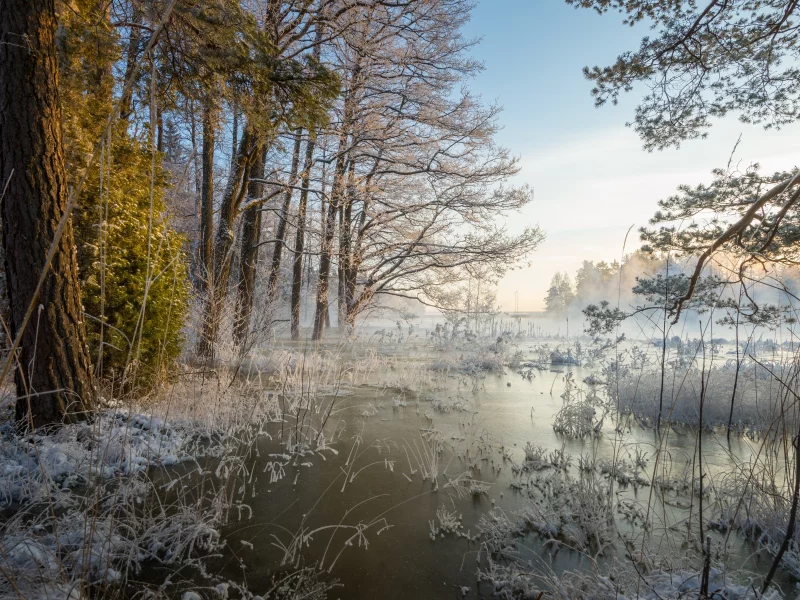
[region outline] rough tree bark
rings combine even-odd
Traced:
[[[246,209],[243,214],[240,267],[240,276],[237,285],[237,295],[236,314],[234,326],[234,343],[244,350],[249,332],[253,303],[253,294],[258,257],[262,217],[262,211],[260,206],[254,204]],[[265,150],[261,150],[255,158],[249,170],[248,197],[252,199],[260,198],[263,194],[263,182],[265,159]]]
[[[213,174],[215,143],[215,125],[216,115],[212,99],[206,97],[203,108],[202,172],[200,224],[199,233],[199,260],[198,279],[200,283],[201,290],[207,290],[213,288],[213,262],[212,258],[213,246],[213,204],[214,182]]]
[[[95,395],[78,282],[76,252],[71,224],[63,233],[49,267],[50,271],[38,298],[34,298],[37,281],[46,265],[48,251],[68,201],[58,90],[58,59],[55,42],[57,24],[54,0],[4,0],[0,16],[0,179],[7,188],[2,203],[2,229],[11,313],[11,334],[17,336],[29,305],[34,301],[40,306],[21,336],[15,379],[18,397],[16,415],[21,424],[33,428],[73,420],[82,416],[92,407]]]
[[[234,166],[231,171],[221,205],[218,225],[213,247],[212,274],[213,285],[207,290],[202,330],[198,346],[198,354],[205,359],[212,359],[219,333],[223,308],[226,298],[231,266],[232,251],[234,244],[234,221],[246,190],[245,177],[253,157],[261,151],[256,146],[254,136],[246,125],[242,134]]]
[[[362,263],[364,238],[366,230],[366,219],[370,204],[369,200],[372,180],[380,162],[380,153],[371,171],[367,174],[363,188],[361,208],[356,229],[357,234],[350,247],[347,262],[347,268],[345,274],[345,292],[347,300],[347,309],[345,320],[348,327],[354,328],[356,317],[363,307],[372,297],[369,293],[362,294],[360,298],[356,301],[357,275]]]
[[[350,324],[347,318],[352,304],[352,300],[347,283],[351,270],[352,263],[351,256],[352,209],[354,201],[355,189],[355,160],[351,159],[348,166],[347,181],[340,209],[339,244],[339,286],[338,321],[340,328],[343,324],[349,326]]]

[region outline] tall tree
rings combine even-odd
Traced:
[[[72,420],[93,406],[95,392],[82,313],[73,231],[70,223],[58,230],[68,204],[59,97],[58,58],[55,41],[57,24],[54,0],[5,0],[0,15],[0,176],[6,189],[2,204],[2,228],[11,311],[11,334],[20,338],[15,377],[18,399],[16,409],[17,419],[32,428]],[[45,269],[50,270],[37,297],[37,281]],[[28,324],[24,320],[31,304],[38,307]],[[60,233],[50,259],[49,250]]]
[[[300,197],[299,199],[293,256],[292,286],[290,310],[291,314],[291,338],[295,341],[299,340],[300,334],[300,313],[302,288],[303,256],[305,245],[306,224],[311,172],[316,141],[316,131],[311,131],[306,146],[302,176]]]
[[[286,190],[284,194],[284,199],[278,215],[278,224],[275,236],[272,259],[267,288],[268,301],[271,311],[274,312],[274,304],[277,294],[282,255],[288,224],[292,197],[297,178],[302,140],[302,128],[298,128],[295,132],[290,170],[288,174]]]
[[[252,163],[250,170],[248,188],[248,195],[252,204],[245,210],[243,216],[239,279],[237,285],[238,289],[234,330],[234,341],[241,350],[245,350],[250,326],[259,250],[262,221],[262,211],[255,201],[263,195],[263,182],[265,159],[265,150],[262,150]]]
[[[552,276],[550,287],[545,298],[546,309],[548,313],[559,316],[565,316],[575,298],[570,278],[566,272],[558,272]]]
[[[234,224],[246,192],[247,174],[254,156],[261,152],[261,146],[256,142],[255,135],[247,127],[239,143],[239,148],[235,156],[235,161],[231,169],[221,203],[216,235],[214,239],[212,269],[212,284],[208,290],[203,319],[201,337],[199,341],[198,352],[203,358],[212,358],[219,333],[223,310],[228,288],[235,242],[234,231]]]
[[[198,277],[201,289],[206,290],[213,286],[212,274],[213,270],[212,256],[213,242],[214,208],[213,204],[214,198],[214,161],[216,126],[216,112],[213,98],[207,96],[204,100],[202,121],[203,125],[202,144],[202,168],[200,214],[199,223],[199,236]]]
[[[519,235],[508,235],[500,223],[501,216],[518,209],[532,200],[528,189],[509,189],[503,185],[517,170],[515,160],[493,143],[498,107],[485,107],[460,86],[480,68],[466,55],[473,42],[461,36],[461,29],[469,14],[470,4],[461,0],[422,0],[400,6],[371,5],[347,15],[352,23],[331,51],[340,70],[348,74],[346,90],[335,107],[330,134],[340,139],[321,250],[315,338],[322,334],[321,319],[326,313],[329,262],[337,261],[339,327],[352,327],[358,315],[383,297],[399,296],[436,304],[441,286],[456,284],[458,278],[468,277],[467,265],[484,268],[495,277],[507,266],[525,258],[542,237],[537,228],[527,228]],[[328,247],[339,236],[336,254]]]
[[[253,158],[269,140],[274,140],[276,132],[284,129],[316,124],[325,119],[329,105],[338,90],[338,82],[335,76],[307,51],[314,43],[310,31],[317,14],[311,9],[321,10],[334,4],[331,0],[326,0],[319,6],[305,1],[289,2],[286,7],[272,1],[267,4],[266,16],[253,14],[241,14],[244,9],[237,3],[226,2],[226,10],[239,14],[240,30],[231,46],[237,51],[230,54],[222,53],[225,59],[222,65],[231,89],[237,91],[242,124],[238,147],[232,158],[232,166],[220,207],[213,247],[212,288],[205,303],[201,337],[197,350],[203,356],[210,357],[219,338],[222,313],[228,290],[235,239],[236,222],[242,211],[251,208],[243,205],[248,179],[246,175]],[[255,202],[260,205],[274,197],[270,195]]]
[[[320,261],[316,297],[316,305],[312,340],[321,340],[326,320],[329,316],[329,291],[330,275],[333,253],[337,212],[340,206],[343,191],[347,160],[347,148],[349,137],[349,128],[352,121],[353,111],[353,83],[355,76],[351,74],[350,83],[351,87],[348,91],[344,103],[345,107],[343,124],[340,131],[338,147],[338,155],[334,172],[330,198],[323,213],[322,234],[320,253]]]

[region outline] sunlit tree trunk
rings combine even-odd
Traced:
[[[0,179],[6,188],[2,203],[2,229],[11,317],[11,332],[14,337],[21,331],[27,309],[34,301],[39,307],[22,333],[15,380],[18,398],[16,415],[21,424],[36,427],[73,420],[83,415],[92,407],[95,395],[79,290],[76,253],[72,228],[68,223],[48,266],[47,255],[68,200],[58,89],[58,59],[55,43],[57,25],[54,0],[4,0],[0,13],[0,124]],[[40,294],[35,298],[36,282],[45,268],[50,270]]]
[[[344,236],[343,231],[346,226],[344,215],[344,203],[346,202],[347,192],[345,191],[341,197],[337,214],[338,221],[339,245],[337,256],[337,301],[336,305],[337,313],[337,325],[342,326],[344,314],[346,310],[344,300],[344,262],[343,264],[344,257],[342,245]]]
[[[357,315],[366,303],[371,301],[373,294],[367,289],[356,300],[357,275],[362,262],[364,238],[366,231],[366,222],[369,209],[370,188],[372,179],[379,163],[379,159],[376,159],[374,167],[365,179],[362,208],[358,218],[357,233],[352,243],[348,258],[345,283],[346,295],[348,300],[346,316],[346,323],[349,328],[354,328]]]
[[[318,279],[314,326],[312,339],[318,342],[322,337],[323,329],[329,316],[329,283],[336,223],[336,215],[342,203],[341,197],[344,192],[345,176],[349,154],[347,146],[349,142],[355,107],[355,92],[354,88],[359,77],[360,70],[357,63],[350,77],[350,88],[344,100],[343,116],[340,128],[337,158],[332,185],[330,199],[323,219],[323,234],[320,252],[320,263]]]
[[[352,210],[355,191],[355,160],[350,160],[347,171],[347,181],[340,214],[339,243],[339,310],[338,321],[340,329],[343,325],[350,327],[352,324],[347,317],[353,300],[348,283],[353,263],[351,253]]]

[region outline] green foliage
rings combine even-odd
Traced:
[[[761,123],[768,127],[776,127],[796,121],[800,113],[800,47],[797,43],[796,31],[800,8],[795,0],[716,0],[655,2],[651,0],[566,0],[570,4],[600,12],[617,11],[624,15],[626,23],[633,25],[643,21],[651,24],[654,33],[642,39],[638,50],[623,53],[612,66],[587,68],[584,74],[596,84],[593,94],[597,105],[616,102],[621,92],[631,91],[636,83],[646,83],[650,89],[636,110],[634,125],[648,149],[677,145],[682,141],[704,136],[712,121],[735,111],[743,122]]]
[[[102,377],[125,383],[125,389],[144,391],[164,376],[181,351],[183,327],[189,290],[183,250],[184,240],[172,230],[166,215],[165,193],[167,181],[158,155],[153,172],[148,146],[130,135],[128,123],[122,122],[113,132],[110,151],[106,149],[100,162],[92,167],[73,216],[78,257],[80,284],[92,361]],[[94,0],[75,0],[60,13],[59,43],[62,104],[66,155],[70,185],[74,186],[85,170],[94,147],[102,136],[113,104],[114,66],[122,56],[122,41],[111,24],[108,4]]]
[[[546,308],[547,312],[558,315],[565,315],[575,298],[569,275],[566,272],[562,273],[559,272],[554,275],[551,281],[551,285],[545,298]]]
[[[744,217],[755,199],[795,175],[797,171],[761,174],[756,163],[742,172],[728,169],[715,169],[712,183],[693,186],[683,185],[678,188],[678,193],[659,201],[659,210],[650,221],[652,228],[641,229],[641,236],[647,250],[669,251],[677,256],[698,253],[721,237],[732,223]],[[781,263],[794,264],[800,256],[800,212],[796,206],[796,188],[787,188],[765,204],[756,219],[749,220],[738,234],[727,239],[718,249],[733,256],[748,257],[751,264]]]
[[[162,79],[176,81],[186,96],[207,97],[214,102],[224,99],[233,99],[246,116],[249,124],[263,137],[271,137],[281,126],[313,128],[327,121],[329,108],[339,93],[339,77],[310,53],[304,53],[293,58],[287,58],[287,39],[276,39],[277,32],[257,19],[252,10],[236,0],[180,0],[176,5],[162,45],[164,55],[175,55],[179,60],[165,61]],[[305,29],[311,14],[307,6],[296,15],[298,29]]]
[[[622,311],[616,308],[611,308],[608,301],[603,300],[597,305],[591,304],[582,311],[586,318],[586,322],[584,331],[588,334],[594,336],[611,334],[629,315]]]
[[[105,128],[108,115],[111,111],[114,85],[113,64],[121,58],[120,39],[110,24],[107,5],[96,0],[74,0],[69,7],[63,5],[59,20],[60,27],[58,36],[60,84],[59,91],[62,110],[65,155],[70,187],[76,184]]]
[[[690,282],[690,277],[683,273],[672,273],[666,271],[651,277],[636,278],[637,284],[632,290],[635,295],[643,297],[648,304],[644,306],[638,306],[637,310],[659,309],[669,311],[674,310],[676,303],[688,293]],[[725,283],[715,276],[709,276],[698,279],[694,294],[685,308],[692,308],[701,313],[712,307],[717,303],[719,296],[719,287]]]
[[[189,289],[183,245],[185,240],[171,228],[166,212],[164,193],[167,185],[159,156],[151,190],[151,155],[146,146],[121,132],[113,143],[110,175],[105,174],[101,188],[99,169],[94,169],[81,197],[80,208],[75,215],[76,236],[79,241],[79,270],[92,358],[104,377],[124,383],[126,389],[144,390],[165,376],[181,351],[183,340],[181,332],[186,314]]]
[[[610,262],[600,261],[596,264],[592,261],[584,260],[582,266],[578,269],[575,279],[576,298],[585,301],[591,298],[596,297],[598,293],[607,292],[618,282],[621,266],[617,261]]]
[[[714,120],[735,114],[745,123],[761,123],[766,129],[781,127],[800,119],[800,52],[796,32],[800,6],[795,0],[719,0],[655,2],[648,0],[565,0],[569,4],[603,13],[619,11],[627,25],[648,24],[653,33],[641,39],[638,49],[622,53],[612,65],[584,69],[585,76],[596,84],[592,92],[597,106],[618,101],[619,95],[643,84],[649,88],[637,108],[633,124],[648,150],[660,149],[704,136]],[[797,183],[792,173],[759,174],[757,164],[741,172],[731,168],[732,159],[727,168],[714,171],[714,180],[710,185],[680,186],[678,194],[660,202],[660,209],[651,221],[654,228],[641,230],[645,249],[681,256],[697,255],[696,278],[717,252],[724,253],[732,276],[744,281],[752,268],[769,269],[773,264],[796,265],[800,238]],[[754,301],[752,310],[744,308],[743,317],[769,320],[768,311],[762,317]],[[697,292],[689,285],[686,295]]]
[[[733,327],[745,324],[776,330],[782,325],[793,324],[797,322],[793,309],[789,305],[781,307],[770,304],[764,304],[758,305],[751,301],[742,302],[731,298],[727,298],[718,303],[717,308],[727,309],[729,313],[717,321],[718,324]]]

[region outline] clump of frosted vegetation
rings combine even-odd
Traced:
[[[561,463],[561,467],[534,471],[523,484],[517,487],[530,499],[523,508],[512,515],[496,515],[483,523],[481,531],[488,541],[485,550],[493,552],[517,538],[531,532],[538,534],[543,540],[554,540],[575,550],[593,555],[601,554],[615,542],[616,532],[613,514],[616,500],[609,493],[609,485],[596,470],[578,471],[578,476],[572,476],[567,466],[568,462],[563,453],[552,462]],[[541,454],[537,452],[537,464],[543,464]],[[509,526],[509,520],[513,521],[513,527]],[[503,526],[497,530],[498,523]]]
[[[439,537],[443,538],[448,534],[460,535],[463,530],[462,519],[462,515],[455,512],[448,511],[446,507],[443,506],[436,510],[436,517],[440,525],[437,526],[434,520],[429,521],[430,532],[429,536],[433,542]]]
[[[547,457],[547,451],[544,447],[527,442],[524,449],[525,457],[520,470],[529,471],[537,471],[547,468],[551,466]]]
[[[557,348],[550,353],[550,362],[554,365],[580,365],[580,360],[573,354],[571,349],[566,349],[568,351],[562,352]]]
[[[503,372],[506,360],[503,354],[490,351],[481,350],[474,354],[470,355],[462,356],[458,358],[442,358],[434,362],[430,366],[431,369],[437,371],[454,371],[469,375],[483,374],[489,372]]]
[[[634,416],[645,425],[654,426],[658,419],[659,405],[662,405],[661,421],[680,424],[697,425],[700,417],[701,377],[706,381],[703,408],[703,425],[708,428],[720,425],[727,425],[733,397],[733,413],[732,426],[739,431],[761,430],[773,423],[784,411],[787,399],[787,390],[778,380],[791,381],[795,374],[795,368],[792,364],[774,363],[758,363],[745,359],[737,371],[736,360],[730,360],[724,365],[705,370],[695,367],[687,368],[668,366],[664,374],[663,399],[660,370],[649,368],[640,369],[622,368],[610,379],[608,389],[611,401],[618,404],[620,411]]]
[[[603,419],[596,420],[596,410],[593,403],[594,395],[590,398],[586,398],[575,382],[572,373],[567,373],[564,378],[565,384],[565,389],[562,395],[563,405],[560,411],[555,416],[553,426],[554,431],[566,437],[575,438],[583,438],[600,433]]]
[[[490,485],[486,483],[478,481],[470,481],[468,487],[468,492],[474,499],[483,495],[487,495],[491,489]]]
[[[612,461],[612,460],[601,459],[597,461],[597,468],[600,473],[614,479],[618,483],[624,486],[631,485],[638,487],[645,487],[650,485],[650,481],[645,475],[641,466],[624,459]]]
[[[476,355],[465,358],[461,363],[460,370],[465,373],[488,372],[503,372],[506,359],[505,355],[501,353],[490,351],[481,351]]]
[[[563,449],[557,449],[550,451],[543,447],[527,442],[524,451],[524,459],[521,465],[512,465],[512,473],[518,474],[545,470],[551,468],[563,470],[567,470],[570,466],[572,462],[572,457],[565,453]]]
[[[488,373],[503,373],[506,365],[516,369],[521,364],[522,354],[515,346],[501,337],[496,341],[486,346],[479,346],[472,342],[465,346],[460,354],[442,357],[430,364],[430,369],[441,372],[457,372],[467,375],[482,375]]]
[[[576,438],[583,438],[594,434],[598,424],[595,420],[596,413],[595,408],[586,402],[581,401],[571,404],[565,405],[556,415],[554,419],[553,428],[555,432],[567,437]]]
[[[730,528],[737,531],[747,539],[774,556],[783,542],[788,528],[791,509],[791,491],[781,474],[775,474],[773,465],[766,461],[748,462],[738,465],[715,483],[716,496],[712,514],[709,519],[709,527],[726,533]],[[782,561],[782,568],[800,579],[800,524],[796,524]]]
[[[508,600],[548,597],[563,600],[699,600],[703,599],[750,600],[781,600],[780,591],[772,589],[763,594],[752,583],[735,581],[723,570],[712,567],[709,571],[707,594],[702,590],[702,572],[677,565],[667,564],[645,570],[633,562],[619,560],[607,552],[602,561],[598,559],[613,542],[613,529],[608,498],[602,488],[596,490],[596,500],[586,504],[585,493],[578,502],[569,502],[567,510],[559,512],[551,500],[532,502],[528,508],[512,515],[497,509],[482,516],[479,525],[480,539],[478,579],[492,585],[493,597]],[[587,559],[592,568],[556,572],[550,562],[545,560],[533,549],[522,543],[529,532],[534,532],[555,548],[563,544]],[[598,510],[599,523],[593,524],[591,510]]]

